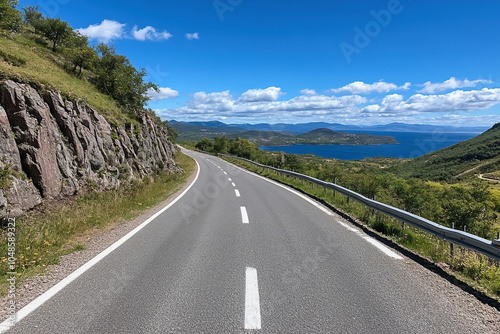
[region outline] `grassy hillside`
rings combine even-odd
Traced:
[[[65,98],[79,98],[98,110],[110,123],[117,125],[129,122],[134,122],[135,116],[119,107],[115,101],[108,95],[101,93],[94,85],[87,81],[78,78],[64,69],[64,58],[62,55],[53,53],[45,46],[38,44],[34,41],[25,37],[20,34],[16,35],[4,34],[0,34],[0,80],[5,80],[10,79],[18,82],[30,84],[35,87],[40,91],[49,90],[61,90],[61,95]]]
[[[478,136],[451,146],[425,155],[402,164],[395,169],[404,176],[412,176],[427,180],[446,181],[452,180],[458,177],[466,176],[472,173],[490,173],[500,170],[500,122],[490,129]]]

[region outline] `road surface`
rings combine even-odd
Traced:
[[[410,260],[372,239],[335,214],[285,187],[240,169],[217,158],[190,151],[199,164],[199,175],[193,185],[179,200],[113,251],[20,321],[8,333],[242,333],[246,332],[283,333],[483,333],[487,329],[479,326],[469,305],[453,304],[454,286],[442,291],[426,279],[425,270]],[[434,280],[440,280],[433,274],[428,274]],[[449,286],[447,282],[437,286]]]

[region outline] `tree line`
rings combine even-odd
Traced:
[[[46,17],[39,11],[38,6],[26,6],[21,11],[15,8],[18,4],[18,0],[0,0],[0,30],[18,34],[22,34],[38,43],[46,46],[54,53],[62,55],[65,59],[65,65],[68,71],[81,79],[85,79],[94,84],[101,92],[110,96],[116,101],[118,105],[129,111],[143,109],[145,104],[148,100],[147,91],[151,89],[158,91],[158,87],[154,83],[145,82],[146,70],[137,70],[125,56],[117,54],[114,48],[103,43],[93,47],[89,45],[88,37],[81,34],[59,18]],[[85,71],[87,76],[82,78]]]

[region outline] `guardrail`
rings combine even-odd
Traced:
[[[500,238],[491,241],[466,232],[446,227],[416,215],[397,208],[368,198],[360,194],[333,183],[323,181],[306,175],[261,164],[244,158],[223,154],[218,155],[245,161],[260,167],[268,169],[293,177],[313,183],[325,188],[331,189],[368,207],[390,216],[402,222],[406,223],[423,230],[451,243],[455,244],[477,251],[494,259],[500,262]]]

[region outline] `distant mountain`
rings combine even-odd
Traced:
[[[320,128],[324,128],[336,131],[349,131],[358,133],[363,131],[396,132],[429,132],[452,133],[481,133],[487,130],[489,127],[464,127],[442,126],[415,124],[397,123],[392,123],[384,125],[365,126],[345,125],[337,123],[315,122],[296,124],[284,124],[286,123],[270,124],[265,123],[257,124],[227,124],[216,121],[211,122],[195,122],[183,123],[201,126],[208,128],[236,128],[246,130],[275,131],[292,133],[297,134],[308,132]],[[170,122],[175,124],[175,121]]]
[[[473,138],[411,160],[400,165],[397,171],[406,176],[411,176],[429,180],[448,180],[473,173],[487,173],[498,172],[500,169],[500,122],[490,129],[483,133]]]
[[[315,129],[309,132],[296,135],[290,132],[251,130],[246,130],[239,127],[223,126],[214,122],[197,122],[187,123],[171,121],[170,123],[173,128],[177,130],[179,135],[177,139],[180,143],[187,141],[198,141],[205,137],[209,138],[226,135],[229,139],[238,137],[246,139],[253,143],[263,146],[296,145],[295,144],[330,144],[361,145],[398,144],[394,137],[362,134],[352,134],[345,132],[338,132],[325,128]]]

